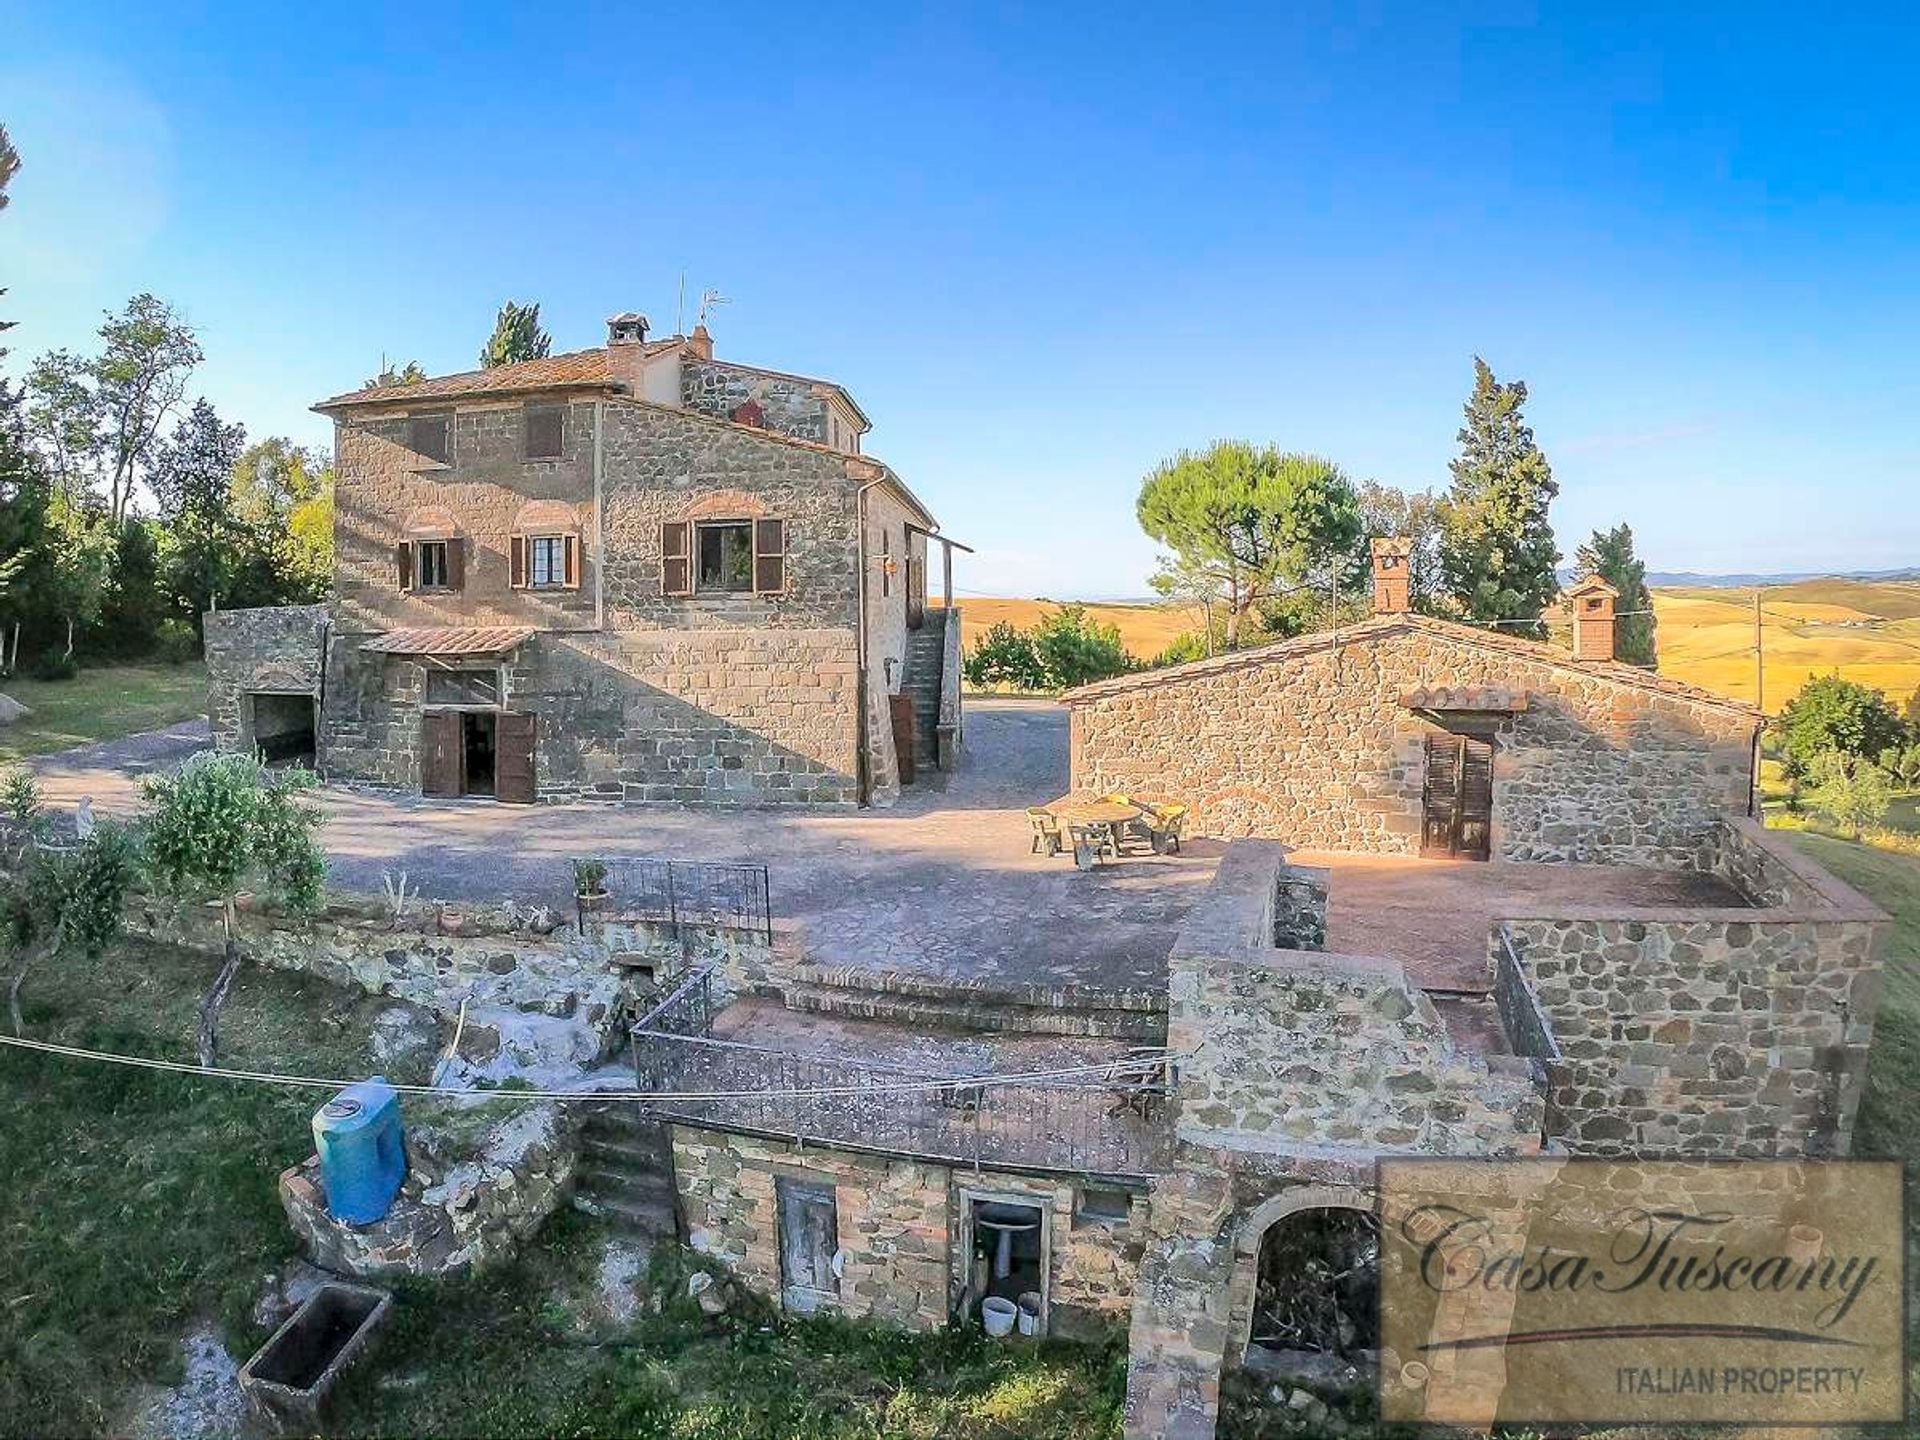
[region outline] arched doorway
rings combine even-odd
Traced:
[[[1303,1208],[1276,1220],[1259,1239],[1248,1344],[1272,1351],[1307,1352],[1358,1365],[1374,1363],[1378,1348],[1378,1222],[1372,1211],[1342,1206]]]

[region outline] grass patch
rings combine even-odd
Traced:
[[[207,675],[203,662],[175,665],[128,665],[83,670],[70,680],[56,682],[17,678],[0,687],[35,713],[0,731],[0,764],[83,744],[169,726],[206,714]]]

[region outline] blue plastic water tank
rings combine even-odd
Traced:
[[[382,1218],[390,1208],[405,1177],[407,1169],[398,1095],[382,1078],[376,1077],[347,1087],[314,1114],[312,1128],[330,1214],[349,1224],[369,1224]]]

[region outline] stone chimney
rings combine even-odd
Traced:
[[[1574,659],[1582,661],[1612,661],[1615,657],[1616,604],[1619,593],[1611,584],[1596,575],[1579,581],[1567,590],[1566,595],[1572,608],[1573,644]]]
[[[1371,540],[1374,614],[1379,615],[1402,614],[1410,611],[1410,566],[1413,541],[1407,537],[1378,537]]]
[[[696,359],[710,362],[713,357],[713,343],[711,335],[704,323],[697,323],[688,340],[688,352]]]
[[[607,318],[607,343],[609,347],[628,345],[644,345],[650,322],[645,315],[635,312],[623,312]]]

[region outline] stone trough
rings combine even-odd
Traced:
[[[322,1284],[239,1371],[238,1384],[259,1413],[288,1432],[312,1433],[325,1402],[347,1369],[365,1355],[374,1334],[389,1316],[393,1297],[385,1290],[339,1281]]]

